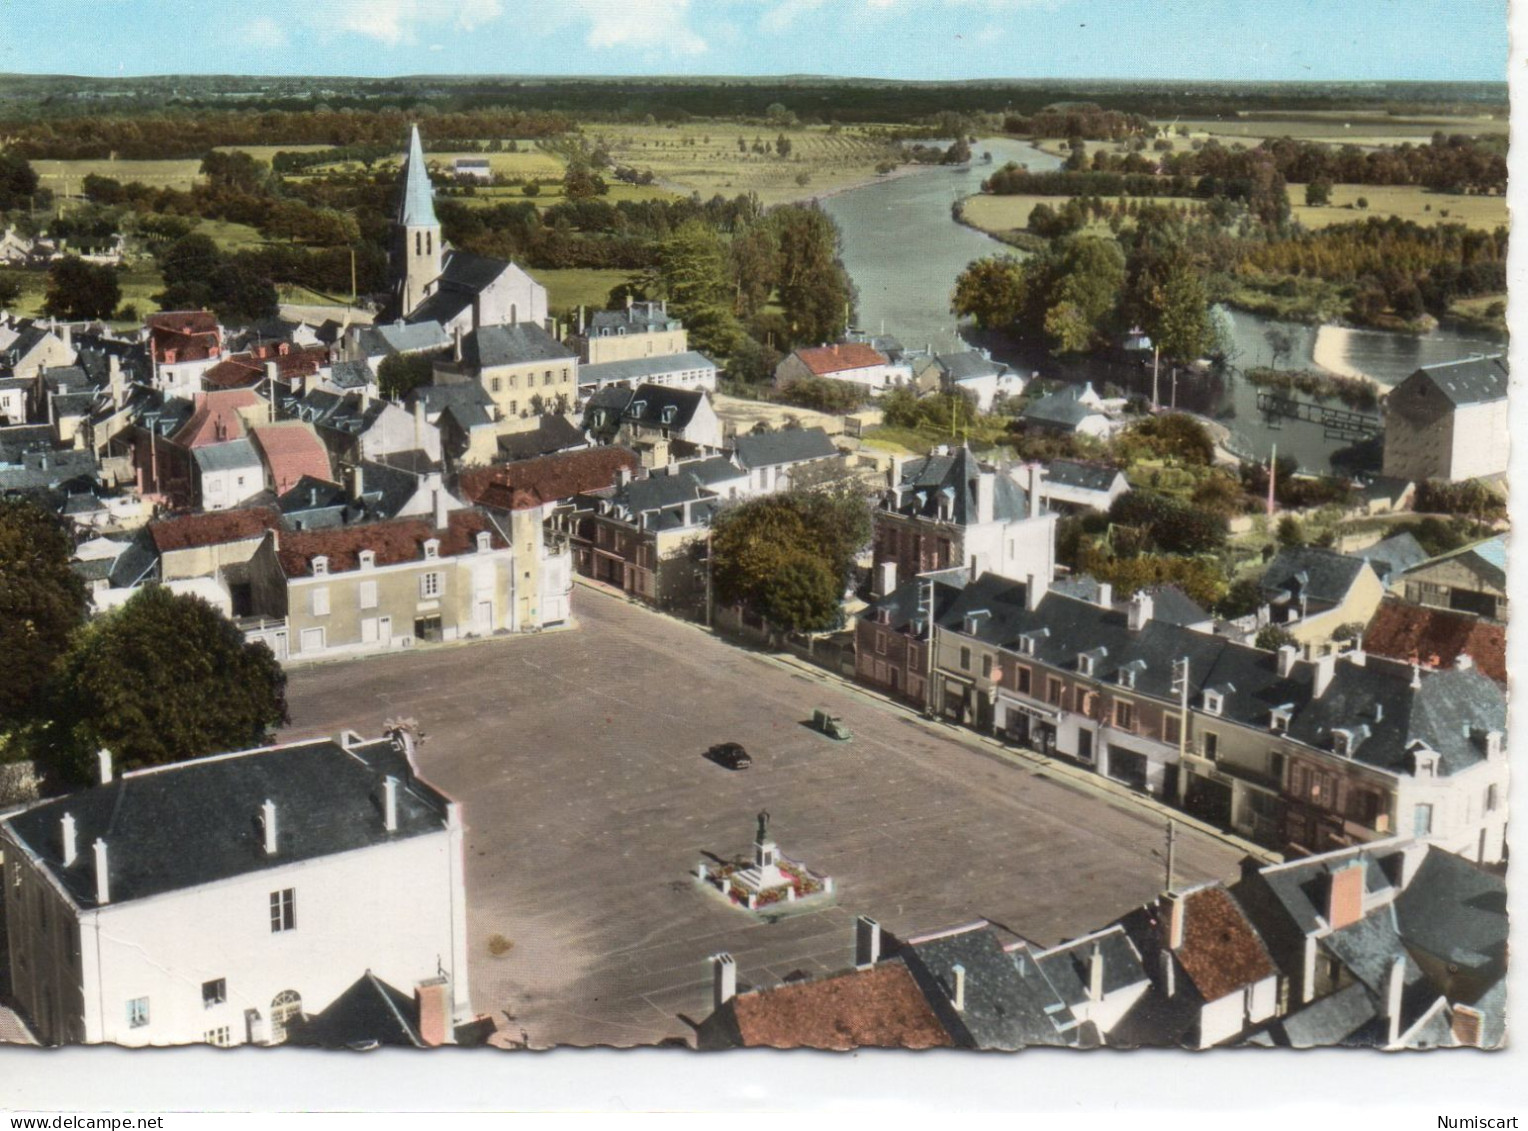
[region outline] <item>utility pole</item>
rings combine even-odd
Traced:
[[[1167,823],[1166,840],[1166,885],[1165,890],[1170,893],[1175,889],[1175,858],[1176,824],[1175,819],[1169,818]]]
[[[1269,462],[1269,481],[1266,505],[1266,514],[1271,519],[1275,509],[1275,485],[1277,469],[1277,442],[1274,442]]]
[[[352,290],[351,304],[354,305],[358,298],[355,250],[353,246],[350,249],[350,259]]]
[[[1160,346],[1153,341],[1153,375],[1152,398],[1152,408],[1154,412],[1159,406],[1159,372]]]
[[[1186,758],[1189,723],[1189,712],[1188,708],[1190,673],[1190,663],[1188,657],[1181,657],[1173,662],[1171,690],[1179,697],[1178,783],[1178,804],[1183,805],[1186,799],[1188,770]]]
[[[1177,365],[1171,367],[1171,407],[1176,412]]]
[[[712,532],[708,526],[706,537],[706,579],[705,602],[705,624],[708,629],[713,627],[713,597]]]

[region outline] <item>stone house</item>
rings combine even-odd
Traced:
[[[149,314],[144,318],[144,331],[150,354],[153,388],[168,396],[186,397],[202,389],[203,375],[222,359],[222,332],[215,315],[207,311],[175,311]]]
[[[586,324],[583,307],[579,309],[577,331],[568,341],[578,352],[581,361],[589,366],[685,354],[689,350],[687,333],[681,321],[667,312],[666,301],[637,302],[628,297],[625,309],[592,311]]]
[[[1092,510],[1107,513],[1115,500],[1130,490],[1128,481],[1120,470],[1110,465],[1058,459],[1047,465],[1042,472],[1039,489],[1041,500],[1049,509],[1060,511]]]
[[[929,704],[928,685],[932,672],[928,645],[933,621],[945,614],[968,579],[964,570],[954,569],[907,580],[876,600],[858,616],[855,626],[856,678],[864,684],[921,709]]]
[[[837,344],[797,348],[776,366],[774,381],[776,388],[783,388],[798,380],[823,379],[848,382],[863,388],[866,393],[874,395],[896,386],[910,383],[912,379],[911,366],[903,362],[896,362],[872,346],[862,342],[842,342]]]
[[[490,398],[507,430],[535,427],[542,413],[571,411],[578,394],[578,357],[539,325],[528,323],[501,325],[483,325],[460,336],[459,356],[450,361],[438,362],[436,368],[446,379],[464,377],[477,382]]]
[[[741,434],[734,437],[732,443],[732,459],[747,476],[746,494],[751,497],[790,490],[797,486],[804,486],[844,463],[844,454],[821,428],[779,430],[760,434]]]
[[[682,447],[693,455],[719,451],[723,448],[722,426],[708,394],[701,390],[685,390],[645,384],[632,389],[614,385],[594,394],[584,407],[584,428],[602,443],[619,443],[649,455],[643,462],[650,467],[668,464],[670,454]]]
[[[1103,402],[1089,383],[1081,387],[1071,386],[1036,400],[1021,410],[1021,419],[1026,425],[1053,432],[1107,438],[1116,428],[1115,421],[1104,411]]]
[[[361,967],[398,986],[419,987],[445,1037],[472,1017],[468,992],[462,822],[459,806],[417,775],[405,736],[365,741],[348,731],[343,736],[207,757],[115,775],[104,751],[101,784],[14,811],[0,820],[11,987],[15,999],[45,1044],[110,1043],[127,1046],[281,1044],[291,1023],[337,999]]]
[[[1269,622],[1283,626],[1300,644],[1319,645],[1329,641],[1336,629],[1348,624],[1367,624],[1384,597],[1384,587],[1372,562],[1319,547],[1308,546],[1282,548],[1261,574],[1260,584]]]
[[[1509,602],[1506,579],[1507,549],[1506,536],[1498,536],[1428,560],[1399,575],[1391,587],[1400,589],[1409,603],[1470,613],[1506,623]]]
[[[1501,475],[1507,471],[1510,433],[1508,422],[1508,366],[1504,354],[1420,367],[1387,394],[1383,466],[1385,476],[1421,482],[1430,479],[1452,481]]]

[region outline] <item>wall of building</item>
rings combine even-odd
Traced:
[[[478,379],[505,420],[534,416],[533,399],[538,396],[543,400],[543,412],[556,412],[556,403],[561,396],[570,410],[577,398],[577,361],[571,358],[488,367],[481,370]]]
[[[1504,399],[1461,406],[1455,410],[1448,478],[1459,480],[1505,474],[1508,467],[1510,449],[1508,411],[1508,400]]]
[[[595,335],[580,340],[586,360],[590,365],[616,361],[635,360],[648,357],[675,355],[689,350],[687,332],[683,327],[673,330],[638,333]],[[711,385],[714,389],[715,374],[713,370]]]
[[[1504,861],[1509,779],[1506,754],[1453,775],[1433,777],[1412,774],[1399,779],[1395,803],[1398,834],[1411,835],[1415,828],[1416,807],[1420,805],[1431,805],[1431,834],[1418,838],[1480,864],[1495,864]]]
[[[12,996],[42,1045],[84,1041],[81,936],[72,903],[63,896],[41,869],[9,840],[0,840],[0,852],[5,862],[3,902]]]
[[[264,536],[207,546],[200,546],[164,552],[160,558],[160,579],[164,581],[186,578],[213,576],[221,569],[231,565],[248,562],[260,546]]]

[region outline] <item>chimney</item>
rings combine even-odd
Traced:
[[[1176,970],[1175,961],[1171,950],[1164,948],[1159,952],[1160,964],[1160,978],[1164,995],[1169,998],[1174,997],[1176,992]]]
[[[585,330],[585,307],[581,303],[578,308],[577,331],[579,337],[583,337]]]
[[[633,296],[628,289],[626,296],[626,309],[629,313],[633,307]]]
[[[629,466],[623,465],[617,469],[616,482],[617,486],[624,486],[629,485],[632,479],[632,473]]]
[[[109,387],[111,399],[114,408],[120,409],[125,401],[125,388],[120,360],[116,354],[108,354]]]
[[[712,956],[713,970],[713,1009],[719,1009],[736,996],[736,963],[729,953],[722,952]]]
[[[264,366],[265,376],[267,381],[273,384],[278,381],[279,373],[279,367],[277,362],[273,361],[265,361]]]
[[[261,807],[260,823],[262,831],[264,852],[268,855],[274,855],[277,851],[277,821],[275,804],[269,799],[265,799]]]
[[[1026,468],[1027,473],[1028,517],[1033,518],[1038,517],[1040,513],[1040,489],[1042,477],[1040,465],[1031,462]]]
[[[96,885],[96,900],[98,905],[108,904],[110,900],[109,867],[107,843],[102,839],[98,838],[93,843]]]
[[[446,491],[442,488],[438,488],[432,492],[434,505],[434,522],[436,530],[444,530],[448,524],[448,509],[446,499]]]
[[[1388,1020],[1387,1035],[1387,1044],[1392,1046],[1399,1042],[1402,1028],[1403,999],[1405,987],[1405,968],[1406,960],[1404,955],[1398,955],[1393,959],[1386,975],[1385,998],[1383,1005],[1383,1016]]]
[[[398,828],[397,809],[397,790],[398,782],[396,776],[388,775],[383,781],[384,795],[383,813],[385,830],[393,833]]]
[[[1112,584],[1108,582],[1098,582],[1098,589],[1097,604],[1104,609],[1108,609],[1112,608]]]
[[[72,331],[72,326],[66,322],[59,328],[59,336],[66,351],[73,352]]]
[[[1040,602],[1042,592],[1038,584],[1036,575],[1032,573],[1026,575],[1025,586],[1025,602],[1027,611],[1034,611]]]
[[[994,504],[995,478],[991,473],[979,472],[974,482],[977,514],[976,521],[981,524],[992,523],[994,515]]]
[[[113,759],[110,751],[104,747],[97,751],[99,784],[110,784],[113,780]]]
[[[414,446],[416,450],[422,450],[424,446],[423,434],[426,423],[425,405],[422,397],[416,397],[414,404]]]
[[[1142,631],[1148,622],[1152,620],[1154,615],[1154,600],[1150,593],[1141,590],[1131,597],[1128,608],[1128,627],[1131,632],[1136,633]]]
[[[72,866],[76,861],[78,854],[77,834],[76,823],[72,815],[66,812],[63,816],[61,823],[62,829],[62,860],[65,867]]]
[[[1481,1011],[1469,1006],[1455,1004],[1451,1006],[1451,1027],[1454,1038],[1461,1046],[1480,1047],[1482,1042],[1483,1018]]]
[[[1175,950],[1183,945],[1186,914],[1186,897],[1176,891],[1168,891],[1164,896],[1167,931],[1166,945],[1168,949]]]
[[[427,1047],[437,1047],[451,1042],[450,1009],[450,983],[448,978],[442,975],[417,983],[415,994],[420,1039]]]
[[[895,590],[897,581],[897,563],[893,561],[884,561],[877,566],[875,578],[876,583],[874,596],[881,597],[886,596]]]
[[[352,501],[359,502],[363,499],[365,485],[364,480],[364,470],[359,460],[352,470]]]
[[[855,965],[859,970],[874,966],[880,960],[881,950],[881,928],[878,920],[862,915],[855,920]]]
[[[1312,692],[1315,699],[1322,697],[1333,680],[1335,672],[1336,657],[1334,653],[1329,652],[1316,658],[1314,662],[1315,672]]]
[[[1472,658],[1466,653],[1462,652],[1456,656],[1454,663],[1454,669],[1461,671],[1470,670],[1474,666]]]
[[[453,328],[453,360],[459,364],[463,358],[462,342],[463,338],[461,326],[458,325]]]
[[[1278,650],[1277,668],[1278,674],[1281,678],[1289,677],[1300,654],[1300,649],[1296,645],[1287,644],[1281,646]]]
[[[966,971],[963,965],[957,963],[952,966],[951,970],[954,981],[952,997],[953,1008],[958,1012],[963,1012],[965,1007]]]
[[[1088,1000],[1095,1002],[1102,1002],[1104,995],[1104,961],[1100,943],[1095,942],[1090,953],[1088,963]]]
[[[1348,860],[1334,866],[1329,876],[1326,918],[1332,930],[1339,930],[1358,922],[1363,918],[1363,900],[1365,888],[1365,869],[1363,860],[1357,855]]]

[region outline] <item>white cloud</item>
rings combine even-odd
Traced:
[[[759,21],[760,28],[773,34],[779,34],[788,31],[798,17],[822,7],[827,0],[780,0],[767,8]]]
[[[565,0],[564,9],[574,9],[589,26],[585,41],[589,47],[601,50],[632,50],[651,57],[700,55],[708,50],[708,43],[689,23],[690,0]]]
[[[438,32],[442,27],[471,32],[500,18],[504,13],[503,0],[320,0],[313,15],[334,30],[373,39],[392,47],[417,43],[421,31]]]
[[[246,21],[239,29],[238,35],[241,42],[250,47],[263,48],[277,48],[286,46],[289,41],[285,28],[271,17],[263,16]]]

